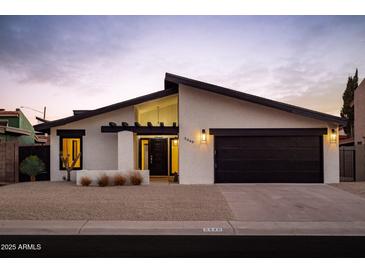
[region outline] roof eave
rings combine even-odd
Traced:
[[[6,126],[0,126],[1,130],[1,134],[2,133],[8,134],[7,133],[11,135],[24,135],[29,136],[31,135],[31,131],[29,130],[18,128]]]
[[[220,95],[224,95],[230,97],[266,106],[267,107],[275,108],[284,111],[298,115],[334,123],[343,126],[347,124],[347,119],[324,113],[300,107],[284,103],[261,97],[230,89],[215,85],[184,77],[168,73],[166,73],[165,80],[165,87],[172,87],[179,84],[185,85],[209,91]]]
[[[63,125],[84,119],[101,114],[113,111],[122,108],[142,103],[148,101],[153,100],[172,95],[177,93],[177,89],[173,88],[169,88],[149,94],[128,100],[120,102],[115,104],[92,110],[76,115],[74,115],[60,119],[40,124],[34,126],[35,130],[43,132],[49,132],[50,128]]]

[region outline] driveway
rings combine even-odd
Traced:
[[[220,190],[231,208],[233,215],[233,219],[229,222],[237,235],[365,235],[365,199],[361,196],[350,193],[333,186],[320,184],[267,184],[251,185],[230,185],[220,186]]]
[[[221,192],[228,203],[233,213],[234,220],[245,221],[260,221],[289,222],[312,221],[316,222],[327,221],[365,221],[365,199],[357,195],[344,191],[332,186],[320,184],[247,184],[245,185],[227,185],[219,186]]]

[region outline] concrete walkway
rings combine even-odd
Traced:
[[[0,223],[0,235],[318,235],[341,236],[346,235],[350,236],[361,235],[365,235],[365,221],[333,222],[262,222],[228,221],[86,221],[46,221],[24,220],[2,220]]]

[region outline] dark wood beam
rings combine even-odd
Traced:
[[[101,128],[101,132],[108,133],[114,133],[122,131],[128,131],[133,132],[140,135],[177,135],[179,131],[179,127],[166,126],[162,127],[158,126],[159,127],[139,126],[118,126],[114,127],[108,126],[102,126]]]
[[[57,136],[71,137],[76,136],[85,136],[85,129],[62,129],[64,130],[58,129],[56,132]]]

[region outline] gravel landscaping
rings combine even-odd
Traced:
[[[343,190],[360,196],[365,198],[365,182],[342,182],[344,183],[334,184],[330,184],[333,186]]]
[[[72,183],[62,182],[37,182],[33,183],[20,183],[0,187],[0,220],[14,220],[18,219],[31,220],[158,220],[163,221],[198,220],[202,221],[215,220],[232,220],[232,213],[224,197],[216,186],[200,186],[152,184],[148,186],[122,186],[98,187],[84,187],[76,186]]]

